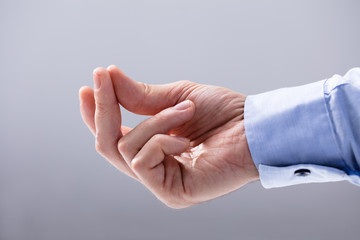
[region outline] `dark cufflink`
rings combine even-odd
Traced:
[[[308,169],[299,169],[297,170],[293,173],[297,176],[298,176],[302,177],[307,176],[311,174],[311,171]]]

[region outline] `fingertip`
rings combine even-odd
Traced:
[[[90,88],[91,89],[89,86],[82,86],[81,88],[80,86],[79,93],[80,94],[82,94]]]
[[[95,111],[95,106],[94,93],[93,89],[87,86],[85,86],[80,88],[79,92],[80,104],[80,113],[83,120],[93,134],[95,133],[94,115]]]
[[[190,110],[194,115],[196,107],[194,102],[190,100],[187,101],[189,101],[189,105],[188,110]]]
[[[109,85],[110,79],[110,73],[105,68],[101,67],[96,67],[93,72],[94,88],[95,90],[99,90],[102,85]]]
[[[81,86],[83,87],[80,87],[79,91],[78,92],[79,100],[81,103],[83,93],[85,88],[85,86]]]
[[[80,103],[88,93],[92,91],[92,90],[93,89],[88,86],[82,86],[81,88],[80,86],[79,93],[79,97]]]
[[[107,70],[105,68],[101,67],[98,67],[93,70],[93,75],[96,76],[101,77],[102,75],[107,73]]]
[[[195,107],[195,105],[193,101],[192,100],[188,100],[189,102],[190,107]]]
[[[110,72],[115,71],[119,68],[117,66],[112,64],[113,65],[109,65],[107,68],[107,70]]]
[[[188,103],[189,105],[188,109],[195,109],[195,103],[191,100],[186,100],[190,102]]]
[[[83,86],[85,87],[81,87],[79,91],[79,95],[80,105],[94,105],[94,90],[91,88],[87,86]]]
[[[125,73],[119,68],[115,65],[111,65],[107,67],[107,71],[108,71],[110,75],[114,76],[127,77]]]
[[[196,107],[195,103],[190,100],[190,103],[191,107],[190,107],[192,110],[192,118],[194,116],[196,111]]]
[[[82,86],[79,90],[79,95],[82,96],[86,95],[90,93],[93,94],[93,89],[91,87],[87,86]]]
[[[172,107],[173,110],[184,112],[190,112],[188,111],[195,112],[195,104],[190,100],[186,100],[184,101],[183,101],[179,103]]]

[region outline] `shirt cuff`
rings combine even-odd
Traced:
[[[303,183],[336,181],[347,180],[347,176],[343,170],[347,168],[339,153],[338,147],[334,138],[334,134],[328,114],[324,97],[324,86],[325,80],[297,87],[280,89],[252,96],[248,96],[245,102],[245,130],[250,151],[254,162],[259,172],[261,183],[265,188],[280,187]]]
[[[314,183],[333,182],[337,181],[350,180],[348,175],[344,171],[334,168],[329,167],[310,164],[301,164],[293,165],[285,167],[276,167],[259,164],[260,178],[260,180],[264,188],[270,188],[281,187],[298,184],[309,183]]]

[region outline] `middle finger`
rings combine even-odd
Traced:
[[[193,102],[189,100],[187,100],[180,103],[173,107],[168,108],[142,122],[126,135],[121,138],[118,143],[118,149],[121,154],[125,160],[129,167],[131,167],[131,161],[134,157],[144,145],[145,143],[149,141],[152,136],[156,134],[166,134],[171,130],[175,128],[180,126],[190,120],[193,116],[195,112],[195,106]]]

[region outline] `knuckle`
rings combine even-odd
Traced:
[[[138,171],[144,167],[142,166],[143,164],[141,160],[135,159],[133,160],[132,160],[130,164],[131,164],[131,168],[135,171]]]
[[[97,152],[102,154],[103,153],[105,152],[104,146],[102,145],[100,141],[96,140],[95,143],[95,148]]]
[[[104,156],[110,151],[109,146],[105,144],[104,143],[103,139],[104,140],[102,135],[98,133],[96,133],[95,138],[95,148],[97,152]]]
[[[120,140],[118,143],[117,147],[119,152],[122,153],[126,152],[127,148],[126,143],[125,142]]]
[[[182,80],[177,82],[181,85],[184,85],[185,86],[194,84],[192,81],[188,80]]]
[[[163,140],[163,135],[161,134],[155,134],[155,135],[151,137],[150,141],[157,144],[161,143]]]
[[[141,84],[143,88],[143,95],[145,96],[149,96],[151,94],[152,90],[151,86],[145,83],[141,83]]]
[[[140,94],[136,95],[137,101],[131,102],[130,104],[131,108],[136,109],[140,109],[142,105],[146,99],[146,97],[150,95],[152,90],[151,86],[145,83],[139,82],[140,87],[141,85],[142,92],[141,90]]]

